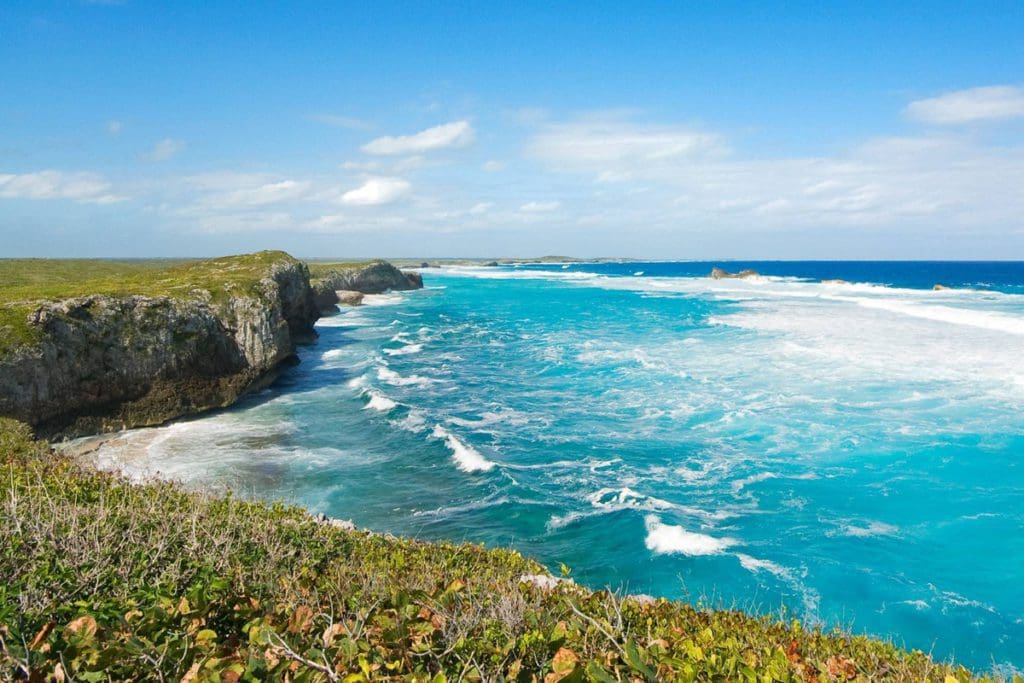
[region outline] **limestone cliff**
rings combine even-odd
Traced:
[[[229,259],[220,260],[205,272],[211,282],[234,277],[229,286],[197,286],[166,295],[100,294],[34,303],[26,324],[33,340],[0,356],[0,414],[27,422],[44,436],[71,436],[161,423],[173,418],[231,404],[244,392],[271,382],[280,368],[295,361],[296,343],[316,336],[312,326],[318,316],[305,265],[284,253],[261,253],[253,276],[240,277]]]
[[[364,264],[335,268],[328,265],[319,267],[314,273],[315,277],[312,282],[316,305],[322,314],[326,315],[336,312],[335,305],[339,303],[338,291],[349,291],[367,294],[377,294],[389,291],[399,291],[423,288],[422,278],[418,273],[403,271],[384,261],[374,261]]]

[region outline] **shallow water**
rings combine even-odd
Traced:
[[[587,584],[773,612],[783,608],[808,621],[842,625],[987,670],[995,664],[1024,667],[1024,314],[1024,264],[729,264],[779,276],[748,280],[706,280],[710,264],[631,263],[426,270],[424,291],[367,297],[368,304],[319,322],[320,342],[302,350],[302,362],[271,390],[232,410],[162,428],[130,431],[98,452],[100,463],[140,475],[158,472],[194,485],[225,485],[263,497],[281,497],[370,528],[429,538],[467,539],[517,547],[554,567],[564,561]],[[935,282],[987,291],[930,291]],[[822,283],[838,277],[861,284]]]

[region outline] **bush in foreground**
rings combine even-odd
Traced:
[[[876,640],[727,611],[699,610],[680,602],[638,600],[552,581],[548,589],[521,579],[525,575],[547,575],[543,568],[515,552],[465,544],[425,543],[342,529],[316,521],[300,508],[187,492],[171,483],[133,484],[121,477],[77,465],[33,441],[25,426],[0,419],[0,679],[75,681],[140,680],[228,681],[247,680],[330,681],[627,681],[972,680],[967,669],[937,664],[921,652],[908,653]]]

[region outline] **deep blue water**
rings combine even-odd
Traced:
[[[1024,665],[1024,263],[836,263],[730,262],[726,269],[754,268],[768,279],[711,281],[709,263],[613,263],[426,270],[424,291],[369,297],[370,304],[321,321],[319,343],[302,351],[302,362],[273,389],[235,409],[166,427],[130,432],[100,452],[101,462],[133,472],[160,472],[198,485],[225,484],[263,497],[283,497],[370,528],[429,538],[467,539],[517,547],[552,566],[566,562],[579,582],[767,612],[782,610],[811,622],[842,625],[979,667]],[[930,291],[935,283],[981,291]],[[822,284],[832,278],[855,284]]]

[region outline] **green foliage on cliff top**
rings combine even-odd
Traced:
[[[325,277],[336,271],[342,271],[366,267],[375,263],[381,263],[385,262],[378,259],[373,260],[357,261],[307,261],[307,265],[310,273],[310,277],[314,279]]]
[[[19,345],[32,343],[38,339],[39,331],[29,324],[28,317],[42,301],[57,301],[75,297],[95,295],[126,296],[166,296],[183,299],[192,297],[197,289],[209,292],[214,300],[221,300],[235,293],[251,291],[272,265],[279,262],[298,263],[292,256],[280,251],[263,251],[257,253],[203,260],[155,260],[114,261],[98,259],[0,259],[0,357]]]
[[[462,544],[426,543],[340,529],[318,523],[299,508],[187,492],[170,483],[135,484],[53,455],[43,457],[22,426],[0,419],[0,479],[4,487],[0,509],[0,679],[103,681],[107,680],[472,681],[682,681],[901,680],[966,681],[972,677],[966,669],[937,665],[922,653],[908,653],[878,641],[730,611],[710,611],[663,600],[650,603],[568,585],[545,590],[519,579],[544,570],[515,552]]]

